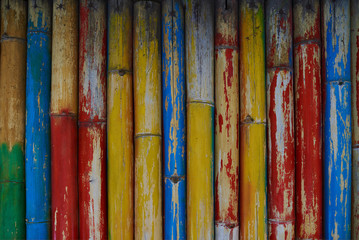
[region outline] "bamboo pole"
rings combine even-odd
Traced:
[[[185,69],[184,18],[183,4],[181,0],[164,0],[162,3],[162,104],[163,117],[164,157],[164,181],[163,185],[164,191],[164,239],[186,239],[186,180],[185,176],[186,172],[186,126]]]
[[[135,239],[162,239],[162,187],[161,182],[162,178],[161,174],[162,170],[161,159],[162,155],[161,150],[162,139],[161,134],[161,42],[161,3],[153,1],[138,1],[134,3],[134,88],[135,132]]]
[[[213,179],[214,171],[213,167],[214,163],[214,62],[214,5],[212,0],[207,1],[195,0],[188,0],[186,4],[185,18],[186,60],[187,102],[187,180],[189,184],[187,186],[187,239],[214,239],[214,186]]]
[[[352,239],[359,239],[359,116],[359,60],[359,2],[354,0],[350,1],[351,7],[351,40],[351,61],[352,95],[352,159],[353,168],[352,171],[353,176],[352,185],[352,202]]]
[[[292,1],[268,0],[266,8],[267,70],[267,105],[268,127],[268,201],[269,239],[295,239],[295,233],[294,228],[295,222],[295,207],[294,203],[295,179],[295,156],[294,133],[293,73],[292,48]]]
[[[239,235],[239,218],[238,214],[239,196],[239,132],[238,126],[239,116],[239,87],[238,64],[238,0],[227,1],[223,0],[215,0],[215,7],[215,84],[216,85],[215,92],[215,148],[215,239],[238,239]]]
[[[50,208],[51,204],[50,199],[51,194],[50,185],[50,104],[51,68],[51,55],[52,7],[51,2],[44,0],[37,1],[32,0],[28,2],[27,59],[26,92],[26,138],[25,151],[26,191],[26,235],[28,239],[47,239],[51,237],[50,232]]]
[[[0,82],[0,239],[21,239],[25,238],[25,173],[24,166],[25,162],[24,155],[25,127],[25,91],[26,69],[26,34],[27,12],[27,2],[20,0],[15,0],[11,1],[1,1],[1,29]]]
[[[107,176],[108,182],[108,235],[109,239],[117,239],[132,240],[134,235],[133,232],[133,224],[134,220],[133,211],[133,190],[133,164],[134,159],[133,146],[133,97],[132,90],[133,86],[132,79],[132,19],[133,9],[132,0],[109,0],[108,5],[108,67],[107,110],[108,118],[107,122],[108,158]]]
[[[79,128],[79,157],[78,161],[79,175],[78,179],[79,185],[79,233],[81,239],[107,239],[107,206],[106,173],[106,58],[107,50],[106,45],[107,41],[106,36],[106,2],[101,0],[81,0],[80,3],[79,63],[79,118],[78,122]]]
[[[324,175],[323,209],[324,239],[350,239],[351,235],[351,153],[351,103],[350,50],[350,0],[324,0],[322,3],[322,13],[323,51],[322,55],[324,98],[323,97],[324,111]]]
[[[51,108],[51,168],[52,210],[52,239],[69,238],[74,239],[78,239],[78,198],[77,163],[78,145],[77,122],[78,100],[78,1],[74,0],[55,0],[53,3],[53,30],[52,57]]]
[[[240,2],[240,38],[240,106],[241,110],[240,115],[240,201],[240,239],[267,239],[267,204],[266,191],[267,187],[266,178],[266,125],[267,121],[266,116],[265,55],[265,41],[264,0],[258,0],[250,2],[242,0]]]
[[[321,67],[320,56],[321,52],[320,45],[320,0],[314,0],[306,2],[298,0],[294,2],[293,12],[294,36],[294,58],[295,102],[296,162],[296,236],[300,239],[322,239],[322,130]]]

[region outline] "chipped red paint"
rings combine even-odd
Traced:
[[[320,33],[320,0],[316,0],[309,2],[297,1],[294,5],[294,40],[295,46],[294,51],[295,107],[296,155],[296,237],[300,239],[322,239],[322,164],[322,105],[321,64]]]
[[[295,156],[294,125],[293,71],[292,50],[292,1],[268,0],[266,8],[267,60],[267,98],[268,132],[268,201],[269,239],[295,239],[295,234],[294,228],[295,220]]]
[[[87,1],[89,0],[80,0],[80,25],[79,46],[80,50],[79,59],[79,164],[79,227],[80,239],[107,239],[107,208],[106,185],[106,74],[106,45],[107,41],[106,36],[106,2],[101,0]]]
[[[72,146],[77,146],[78,135],[77,134],[77,118],[73,115],[51,115],[51,164],[52,210],[52,222],[53,240],[60,236],[64,239],[78,239],[78,195],[77,172],[77,148]]]

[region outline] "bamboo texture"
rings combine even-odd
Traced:
[[[132,90],[133,86],[132,73],[132,15],[133,5],[132,0],[110,0],[108,4],[108,74],[107,97],[107,137],[108,143],[107,147],[108,155],[107,167],[108,193],[108,235],[109,239],[117,239],[132,240],[134,235],[133,230],[134,212],[133,203],[134,199],[133,180],[134,164],[133,131],[133,95]]]
[[[268,127],[268,203],[269,239],[294,239],[295,237],[295,175],[295,155],[294,132],[294,109],[293,86],[292,32],[292,1],[268,0],[266,8],[267,74],[267,105]]]
[[[239,235],[239,218],[238,214],[239,204],[239,132],[238,126],[239,116],[239,87],[238,64],[238,0],[227,1],[221,0],[216,0],[215,3],[215,69],[215,170],[215,239],[238,239]]]
[[[266,125],[267,121],[266,117],[265,52],[265,37],[264,8],[264,0],[250,1],[240,0],[240,32],[239,36],[240,42],[240,106],[241,110],[240,115],[240,207],[240,239],[267,239],[267,204],[266,191],[267,187],[266,178]]]
[[[185,22],[186,60],[187,102],[187,181],[189,182],[187,190],[187,239],[214,239],[214,171],[213,167],[214,163],[214,62],[214,4],[212,0],[207,1],[195,0],[190,0],[186,1]]]
[[[351,239],[351,139],[351,78],[350,73],[351,69],[350,48],[350,0],[326,0],[322,2],[322,15],[323,49],[322,53],[323,81],[323,104],[324,142],[323,146],[324,150],[324,168],[323,223],[324,239]]]
[[[26,130],[25,134],[26,138],[25,149],[26,197],[26,235],[28,239],[46,239],[50,238],[50,228],[51,224],[50,219],[51,196],[50,181],[50,159],[51,155],[50,148],[50,103],[51,71],[51,56],[52,6],[48,0],[36,1],[32,0],[28,2],[27,59],[26,88]]]
[[[78,132],[77,124],[78,102],[78,32],[78,1],[74,0],[55,0],[53,3],[53,39],[57,39],[52,44],[52,65],[51,94],[51,169],[52,233],[52,239],[76,239],[79,237],[78,228],[78,171],[77,165],[78,147]]]
[[[24,167],[25,163],[24,153],[25,131],[25,96],[26,64],[26,36],[27,14],[27,2],[20,0],[12,1],[1,1],[1,27],[0,84],[0,189],[0,239],[21,239],[25,238],[25,171]]]
[[[359,239],[359,116],[359,60],[359,2],[353,0],[350,2],[351,16],[351,40],[351,71],[352,93],[352,165],[353,169],[352,170],[352,185],[352,239]]]
[[[79,117],[78,121],[79,131],[78,130],[79,138],[78,175],[79,191],[79,234],[81,239],[107,239],[107,204],[106,173],[106,56],[107,52],[106,11],[106,2],[101,0],[80,0],[79,50]]]
[[[296,160],[296,236],[300,239],[322,239],[322,132],[322,98],[321,84],[320,17],[320,0],[313,0],[306,2],[298,0],[294,2],[293,12],[294,32],[294,58],[295,102]]]
[[[163,185],[164,191],[164,210],[163,214],[164,220],[164,239],[186,239],[186,136],[186,125],[185,70],[184,17],[183,4],[181,0],[166,0],[162,2],[162,98],[164,150],[163,151],[164,165],[163,163],[164,181]]]
[[[161,146],[162,142],[161,115],[161,4],[154,1],[138,1],[134,3],[134,56],[134,98],[135,148],[135,203],[134,207],[135,217],[135,239],[162,239],[162,186],[161,182],[162,178],[162,168],[161,161],[162,157]]]

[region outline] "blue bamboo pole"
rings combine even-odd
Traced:
[[[185,119],[186,115],[185,80],[185,73],[184,62],[185,58],[184,31],[184,12],[181,0],[166,0],[162,2],[162,82],[163,125],[164,147],[164,233],[165,239],[186,239],[186,181],[185,177],[186,171],[186,126]]]
[[[323,0],[323,9],[323,56],[324,108],[324,206],[324,239],[350,239],[351,235],[351,80],[350,71],[351,67],[350,50],[350,0]]]
[[[51,1],[45,0],[33,0],[28,2],[28,6],[27,57],[26,92],[26,134],[25,154],[26,160],[25,164],[26,182],[26,231],[27,239],[50,239],[50,146],[50,120],[49,116],[50,104],[51,59],[51,24],[52,6]]]

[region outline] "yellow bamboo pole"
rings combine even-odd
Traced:
[[[135,119],[135,225],[135,239],[162,239],[162,197],[161,172],[162,168],[161,161],[162,156],[161,149],[162,140],[161,137],[161,6],[159,2],[151,1],[138,1],[134,3],[134,101]]]
[[[186,32],[186,63],[187,97],[187,174],[188,178],[187,193],[187,239],[214,239],[214,189],[213,178],[214,148],[214,58],[214,18],[213,14],[214,10],[213,1],[192,0],[188,0],[186,4],[185,24]]]
[[[240,239],[267,239],[266,210],[266,100],[265,77],[265,43],[264,4],[264,0],[257,0],[250,4],[244,0],[240,0],[240,31],[239,35],[240,49],[240,105],[241,110],[240,117]]]
[[[133,162],[134,158],[133,153],[133,109],[132,78],[132,0],[109,0],[108,6],[108,92],[107,106],[108,112],[108,232],[109,239],[122,239],[127,240],[133,239]]]

